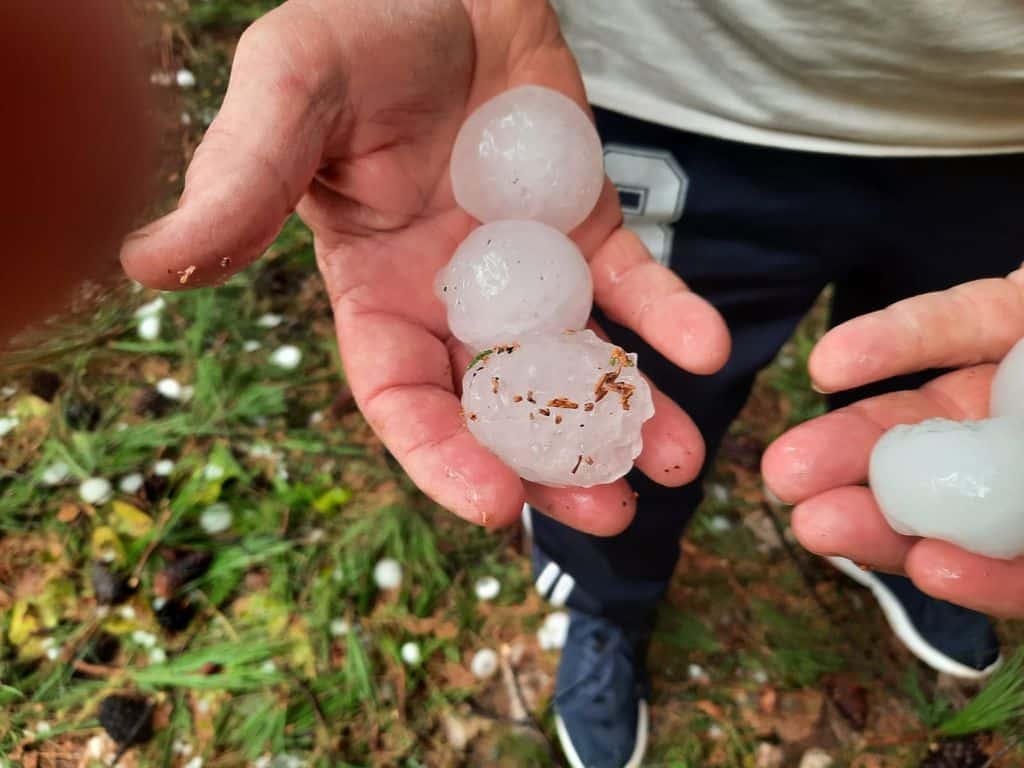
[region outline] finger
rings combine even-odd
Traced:
[[[797,503],[832,488],[863,483],[867,478],[870,455],[875,444],[885,431],[898,424],[912,424],[932,418],[949,418],[959,420],[983,418],[987,414],[989,390],[995,367],[985,366],[956,372],[940,377],[918,390],[892,393],[868,399],[797,426],[777,439],[766,451],[762,460],[762,471],[767,485],[779,498],[790,503]]]
[[[832,330],[818,343],[809,360],[809,369],[816,387],[826,392],[845,390],[901,374],[934,368],[965,366],[983,362],[998,362],[1024,334],[1024,278],[979,280],[941,292],[927,294],[896,303],[885,309],[849,321]]]
[[[656,262],[636,235],[619,227],[594,253],[590,261],[594,282],[595,300],[611,320],[633,330],[668,359],[685,370],[700,374],[714,373],[724,365],[730,354],[731,342],[725,322],[711,304],[689,290],[685,283],[672,271]]]
[[[526,482],[527,498],[532,507],[566,525],[597,536],[609,536],[621,533],[629,524],[636,513],[636,497],[625,479],[613,483],[587,488],[555,488]]]
[[[131,277],[153,288],[170,289],[216,284],[255,260],[269,245],[304,192],[317,169],[328,132],[341,106],[342,77],[325,64],[338,58],[326,52],[333,43],[322,23],[302,4],[288,3],[266,15],[244,33],[238,47],[224,105],[199,146],[187,173],[184,193],[176,210],[128,237],[121,253],[123,267]]]
[[[673,401],[648,381],[650,387],[655,410],[654,416],[644,424],[642,432],[643,450],[634,464],[654,482],[670,487],[677,487],[693,481],[698,475],[703,465],[705,454],[703,438],[691,418]]]
[[[452,391],[452,373],[447,350],[443,342],[417,322],[344,299],[335,305],[339,347],[350,386],[364,416],[416,485],[435,501],[471,522],[497,528],[517,520],[525,497],[522,484],[518,476],[476,441],[465,427],[459,400]]]
[[[920,589],[932,596],[988,614],[1008,618],[1024,618],[1024,557],[1013,560],[996,560],[969,553],[949,543],[935,540],[922,540],[912,548],[905,563],[906,572]]]
[[[811,498],[794,508],[791,521],[792,529],[799,542],[810,551],[823,556],[841,556],[863,565],[893,573],[902,572],[904,560],[917,539],[898,534],[889,527],[868,487],[848,486],[827,491]]]

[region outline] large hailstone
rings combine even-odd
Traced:
[[[993,416],[1019,416],[1024,417],[1024,339],[1022,339],[1012,349],[1001,363],[992,382],[990,411]]]
[[[588,216],[599,198],[604,182],[602,145],[592,122],[577,104],[560,93],[543,87],[528,85],[509,90],[486,102],[471,114],[459,131],[452,151],[450,167],[454,195],[458,205],[480,221],[488,222],[503,219],[530,219],[544,222],[564,232],[572,230]]]
[[[588,487],[611,482],[627,474],[642,449],[641,425],[655,414],[650,389],[636,368],[636,357],[586,331],[530,336],[481,356],[466,372],[463,382],[462,405],[470,432],[524,479],[555,487],[574,486]]]
[[[898,426],[888,431],[875,446],[870,460],[870,484],[875,497],[890,526],[899,533],[945,540],[977,554],[1008,560],[1024,553],[1024,418],[999,418],[973,422],[957,422],[944,419],[934,419],[910,426]]]
[[[479,227],[459,246],[448,265],[440,270],[435,280],[435,292],[447,307],[448,324],[453,334],[476,352],[498,343],[510,341],[533,332],[557,332],[582,329],[588,320],[592,305],[593,287],[589,267],[576,244],[559,231],[540,222],[509,220],[495,222]]]

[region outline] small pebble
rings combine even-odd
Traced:
[[[195,87],[196,83],[195,75],[189,69],[182,68],[177,71],[175,75],[175,81],[180,88],[187,89]]]
[[[119,480],[118,487],[121,492],[128,495],[133,495],[141,489],[145,482],[144,477],[141,473],[136,472],[124,476]]]
[[[415,666],[420,664],[422,660],[421,651],[418,644],[410,641],[403,644],[400,651],[403,661],[410,666]]]
[[[342,618],[338,618],[330,621],[329,630],[330,634],[334,637],[341,637],[347,635],[350,631],[351,628],[349,622]]]
[[[384,558],[376,563],[373,572],[373,579],[378,589],[385,590],[391,590],[398,589],[402,581],[402,568],[399,562],[391,558]]]
[[[99,477],[92,477],[83,481],[79,487],[79,494],[83,501],[92,505],[98,505],[106,503],[110,499],[112,492],[112,488],[110,483],[107,479]]]
[[[498,668],[498,655],[493,649],[485,648],[477,651],[474,655],[471,661],[471,670],[475,677],[479,679],[487,679],[494,675]]]
[[[150,315],[140,319],[137,328],[138,337],[146,341],[152,341],[158,339],[161,333],[161,319],[159,315]]]
[[[0,438],[11,432],[19,423],[19,419],[15,417],[0,417]]]
[[[182,399],[182,386],[175,378],[165,378],[158,381],[155,386],[156,391],[168,399],[177,401]]]
[[[501,588],[501,584],[499,580],[492,576],[486,576],[477,580],[474,587],[477,598],[482,601],[489,601],[494,599],[499,595]]]
[[[171,475],[175,468],[175,461],[168,459],[163,459],[156,462],[153,466],[152,470],[155,475],[162,477],[166,477]]]
[[[280,315],[272,313],[266,313],[257,319],[257,326],[265,328],[274,328],[280,325],[283,321],[283,317]]]
[[[71,474],[69,465],[62,461],[58,461],[45,468],[41,475],[41,480],[44,485],[51,486],[56,486],[65,482],[69,479]]]
[[[300,364],[302,356],[301,350],[297,347],[293,345],[283,345],[274,351],[270,358],[272,364],[284,370],[290,370],[294,369]]]
[[[216,503],[206,508],[201,514],[199,522],[204,531],[210,534],[214,534],[221,533],[230,529],[233,522],[233,512],[227,504],[223,503]]]

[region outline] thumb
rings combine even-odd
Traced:
[[[224,105],[195,153],[186,176],[184,192],[175,211],[129,235],[122,247],[121,260],[127,275],[152,288],[178,289],[219,283],[257,259],[270,244],[308,186],[320,162],[327,136],[341,109],[343,94],[337,50],[322,24],[300,4],[288,3],[263,17],[244,32],[237,49]]]

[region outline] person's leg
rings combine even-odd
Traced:
[[[831,322],[833,326],[914,295],[935,291],[980,278],[1004,276],[1021,265],[1020,245],[1024,230],[1018,202],[1024,195],[1024,156],[874,161],[874,173],[885,212],[877,227],[873,257],[836,284]],[[965,678],[985,676],[999,659],[998,641],[989,620],[980,614],[928,597],[904,577],[866,572],[847,560],[832,557],[832,564],[874,592],[896,634],[923,660],[939,670]],[[926,371],[884,381],[829,397],[830,408],[840,407],[874,395],[921,386],[942,371]]]
[[[706,441],[709,465],[723,434],[746,400],[757,371],[770,361],[829,280],[857,255],[852,236],[854,224],[877,213],[856,162],[849,159],[772,150],[703,138],[598,110],[598,128],[606,144],[606,169],[619,189],[628,223],[645,240],[655,257],[670,265],[694,290],[709,299],[724,315],[733,337],[733,353],[727,366],[715,376],[699,377],[683,373],[631,333],[600,316],[596,316],[614,342],[639,355],[640,369],[693,417]],[[663,488],[635,471],[628,478],[639,495],[638,514],[629,528],[617,537],[599,538],[570,529],[540,514],[532,514],[537,588],[554,603],[568,603],[572,616],[558,677],[556,711],[559,736],[572,765],[628,767],[639,763],[646,729],[644,647],[653,612],[672,574],[679,555],[679,539],[701,496],[701,481],[676,489]]]

